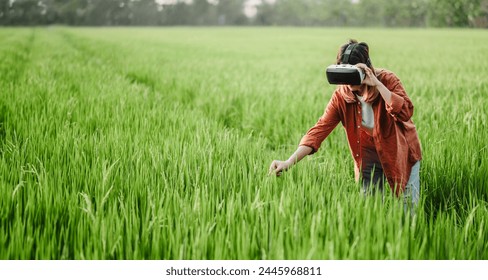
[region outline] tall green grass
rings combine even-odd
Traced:
[[[488,55],[486,32],[478,30],[251,28],[56,28],[0,29],[0,226],[0,258],[7,259],[488,259],[488,162],[487,125],[488,67],[484,60]],[[267,168],[273,159],[286,159],[295,149],[301,137],[322,113],[334,88],[324,80],[324,67],[333,62],[339,45],[350,37],[370,43],[372,61],[375,66],[388,68],[398,74],[416,107],[414,118],[422,143],[424,160],[421,169],[422,200],[414,218],[404,214],[402,202],[387,195],[383,203],[379,197],[362,197],[353,178],[353,164],[343,130],[339,126],[322,145],[322,149],[279,178],[267,176]]]

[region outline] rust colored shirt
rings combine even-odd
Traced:
[[[377,78],[391,91],[391,105],[387,104],[375,87],[368,87],[363,95],[366,102],[371,103],[374,114],[374,125],[372,133],[377,153],[386,177],[393,191],[398,196],[403,192],[410,175],[412,166],[421,159],[421,147],[414,123],[411,118],[413,114],[414,106],[405,91],[399,79],[392,71],[376,69]],[[332,131],[340,122],[345,129],[351,154],[354,160],[356,180],[359,180],[362,160],[361,147],[361,103],[347,86],[342,85],[337,87],[323,114],[314,126],[310,128],[300,141],[300,145],[310,146],[313,150],[312,154],[318,150],[321,144]]]

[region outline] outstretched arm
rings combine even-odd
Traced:
[[[298,162],[306,156],[315,153],[319,148],[323,140],[327,137],[340,121],[340,115],[337,106],[337,94],[334,94],[328,104],[322,116],[313,127],[308,130],[307,134],[302,137],[298,148],[286,161],[274,160],[269,167],[269,174],[273,174],[277,176],[281,175],[282,171],[285,171]]]

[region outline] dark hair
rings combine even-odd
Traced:
[[[371,61],[369,57],[369,47],[366,42],[362,42],[358,43],[358,41],[354,39],[350,39],[349,42],[341,46],[337,55],[337,64],[341,64],[341,63],[354,65],[358,63],[363,63],[373,70],[374,70]],[[349,56],[348,61],[342,61],[344,57],[344,52],[351,44],[355,45],[352,50],[351,54]]]

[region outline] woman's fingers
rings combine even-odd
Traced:
[[[355,66],[363,70],[365,74],[365,78],[363,79],[362,84],[365,84],[370,86],[374,86],[375,84],[375,80],[376,78],[372,70],[367,65],[362,63],[359,63],[355,65]]]
[[[363,70],[367,76],[370,76],[372,73],[371,69],[366,65],[362,63],[359,63],[355,65],[357,67]]]
[[[277,162],[275,159],[271,164],[269,168],[269,172],[268,174],[274,173],[273,172],[277,167]]]
[[[274,174],[278,176],[280,175],[283,168],[283,165],[281,161],[274,160],[271,164],[270,166],[268,175]]]
[[[367,69],[367,66],[366,65],[362,63],[359,63],[355,65],[356,67],[361,69],[365,70],[366,67]]]

